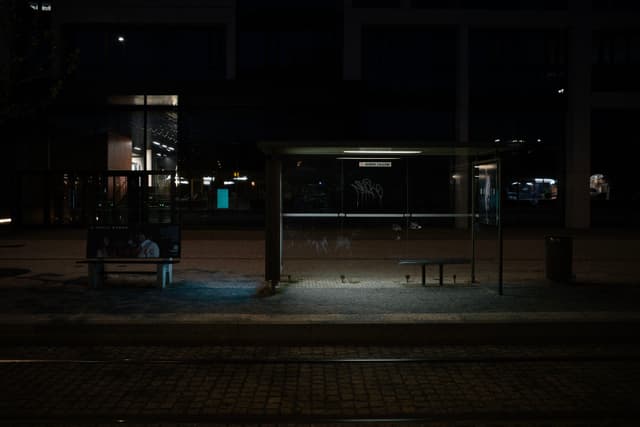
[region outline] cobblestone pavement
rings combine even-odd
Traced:
[[[389,426],[393,418],[423,425],[497,426],[508,425],[637,425],[640,400],[640,346],[629,345],[610,347],[588,346],[513,346],[363,347],[334,346],[322,347],[102,347],[82,348],[8,347],[0,349],[0,424],[30,419],[36,424],[59,419],[58,425],[113,425],[120,419],[124,425],[216,425],[220,424],[331,425],[329,420],[341,418],[386,421]],[[425,360],[341,360],[335,358],[391,358],[408,356]],[[243,358],[243,363],[233,363],[229,358]]]

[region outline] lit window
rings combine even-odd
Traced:
[[[217,208],[220,209],[228,209],[229,207],[229,190],[227,189],[217,189]]]
[[[43,11],[50,12],[52,9],[51,3],[49,2],[42,2],[41,6],[41,10]]]
[[[178,95],[147,95],[147,104],[150,105],[178,106]]]
[[[603,174],[593,174],[590,178],[590,193],[593,198],[599,198],[609,200],[610,196],[610,188],[609,181],[607,176]]]
[[[39,6],[38,2],[29,2],[29,7],[33,10],[39,10]]]

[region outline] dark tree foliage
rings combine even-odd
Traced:
[[[64,79],[73,69],[75,55],[62,58],[58,71],[54,69],[58,46],[52,33],[50,13],[32,9],[28,2],[19,0],[0,0],[0,126],[4,126],[16,121],[22,121],[39,115],[53,102],[60,92]]]

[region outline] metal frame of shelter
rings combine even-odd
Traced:
[[[416,156],[456,156],[465,157],[470,169],[470,177],[475,176],[475,167],[487,163],[487,161],[471,163],[471,159],[497,155],[495,147],[481,146],[463,147],[447,145],[410,145],[400,142],[366,143],[367,149],[362,149],[363,141],[332,141],[328,142],[308,141],[299,142],[283,141],[264,141],[258,144],[266,156],[265,179],[266,188],[265,213],[265,279],[274,288],[280,283],[283,266],[283,218],[290,216],[308,216],[312,214],[283,214],[282,177],[282,159],[292,155],[315,156],[344,156],[345,152],[366,154],[384,147],[385,152],[401,157]],[[471,183],[467,183],[467,187],[471,193],[471,212],[447,214],[417,214],[423,217],[459,217],[470,218],[470,236],[472,249],[471,266],[472,283],[475,282],[476,252],[476,232],[475,179],[471,179]],[[339,218],[371,216],[371,214],[350,214],[342,212],[333,214],[323,213],[322,217],[333,217]],[[500,198],[497,197],[497,222],[499,233],[500,248],[502,248],[502,236],[500,214]],[[499,271],[500,293],[502,293],[502,249],[500,249],[500,266]],[[396,215],[406,218],[406,213]],[[498,166],[499,175],[499,161],[494,160]],[[500,187],[496,189],[499,197]],[[499,184],[500,176],[496,176]]]
[[[471,273],[472,283],[476,281],[476,273],[477,233],[480,225],[495,227],[497,235],[498,251],[498,282],[499,294],[503,296],[503,273],[504,259],[503,252],[502,203],[501,162],[499,157],[498,158],[472,162],[472,200],[471,204],[472,218],[472,244]]]

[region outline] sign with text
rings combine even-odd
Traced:
[[[388,161],[360,161],[359,163],[359,167],[381,167],[388,168],[392,167],[392,162]]]

